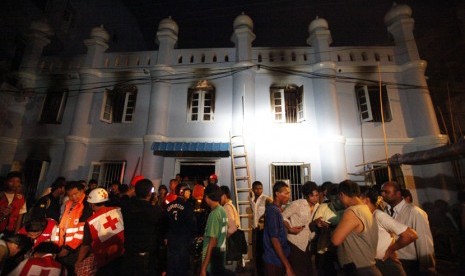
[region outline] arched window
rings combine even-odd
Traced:
[[[271,105],[273,116],[275,122],[290,123],[298,123],[304,121],[303,93],[303,86],[291,85],[286,85],[284,86],[272,86],[270,89],[270,95]]]
[[[137,92],[137,87],[134,85],[129,85],[116,85],[113,90],[109,89],[105,89],[100,118],[102,122],[111,123],[129,123],[133,122],[134,118],[136,104]]]
[[[215,103],[215,89],[209,82],[205,80],[201,80],[193,87],[188,90],[188,97],[187,101],[188,111],[188,121],[194,122],[197,121],[213,121],[214,117]]]
[[[47,124],[59,124],[61,123],[67,101],[68,91],[67,89],[49,89],[45,97],[39,120],[39,122]]]

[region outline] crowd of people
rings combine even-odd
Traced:
[[[168,186],[160,185],[156,192],[151,181],[141,176],[134,177],[128,186],[115,181],[108,187],[98,187],[97,181],[69,181],[59,176],[41,197],[28,208],[22,190],[22,175],[18,172],[10,172],[5,179],[5,187],[0,193],[0,275],[203,275],[234,275],[245,270],[245,257],[247,253],[246,230],[241,228],[241,218],[232,201],[230,187],[218,185],[218,177],[213,174],[203,183],[190,184],[179,175],[169,181]],[[253,182],[249,197],[250,203],[253,275],[437,275],[433,237],[427,213],[409,201],[409,194],[395,182],[386,182],[380,188],[361,186],[349,180],[336,184],[326,182],[319,186],[310,180],[300,187],[301,199],[289,202],[291,192],[287,183],[280,181],[274,183],[271,198],[263,193],[263,184],[258,181]],[[438,214],[435,219],[443,218]]]

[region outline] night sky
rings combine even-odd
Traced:
[[[333,37],[333,46],[357,45],[391,45],[383,20],[386,13],[392,5],[393,1],[379,0],[326,0],[322,1],[296,0],[292,1],[274,0],[240,0],[236,1],[210,0],[159,1],[137,0],[125,0],[123,1],[136,16],[145,39],[149,46],[156,47],[154,42],[155,29],[161,19],[171,16],[178,24],[180,29],[178,44],[179,48],[233,47],[230,37],[233,31],[233,19],[243,12],[251,17],[255,24],[254,31],[257,36],[253,46],[306,46],[306,40],[308,36],[308,25],[317,16],[324,18],[328,21]],[[396,1],[408,4],[412,7],[418,36],[424,36],[439,23],[455,18],[453,7],[458,1],[441,1],[417,0],[415,1]]]

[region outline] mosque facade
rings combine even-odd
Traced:
[[[140,52],[112,52],[109,34],[104,26],[96,26],[84,42],[87,54],[70,57],[44,56],[42,52],[53,32],[45,22],[34,22],[31,26],[22,62],[17,72],[18,82],[14,88],[4,83],[0,89],[11,93],[2,93],[2,104],[7,107],[0,131],[1,170],[20,169],[30,173],[39,185],[30,191],[39,194],[57,176],[62,175],[69,179],[98,179],[102,186],[115,179],[127,184],[137,174],[152,180],[155,185],[165,184],[178,173],[194,178],[216,172],[222,185],[232,185],[231,157],[229,151],[230,136],[241,135],[246,146],[251,179],[263,182],[267,193],[275,180],[284,180],[295,186],[311,179],[319,184],[327,181],[338,183],[346,178],[362,183],[378,183],[391,177],[413,190],[416,200],[451,198],[447,185],[450,169],[445,163],[422,166],[403,166],[387,172],[386,159],[392,155],[432,148],[447,144],[448,138],[440,132],[425,76],[426,62],[420,58],[413,33],[414,23],[411,9],[405,5],[396,5],[385,14],[385,25],[394,45],[386,47],[366,46],[332,47],[332,37],[328,22],[318,17],[308,25],[307,47],[252,47],[255,37],[253,20],[243,13],[234,20],[231,39],[235,48],[176,49],[179,29],[175,21],[168,17],[160,22],[156,36],[159,50]]]

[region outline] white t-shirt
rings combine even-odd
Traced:
[[[384,212],[378,209],[374,211],[374,216],[378,225],[378,241],[377,248],[376,259],[382,259],[384,256],[386,251],[392,242],[394,238],[393,234],[398,236],[407,230],[407,226],[397,221],[393,218]]]

